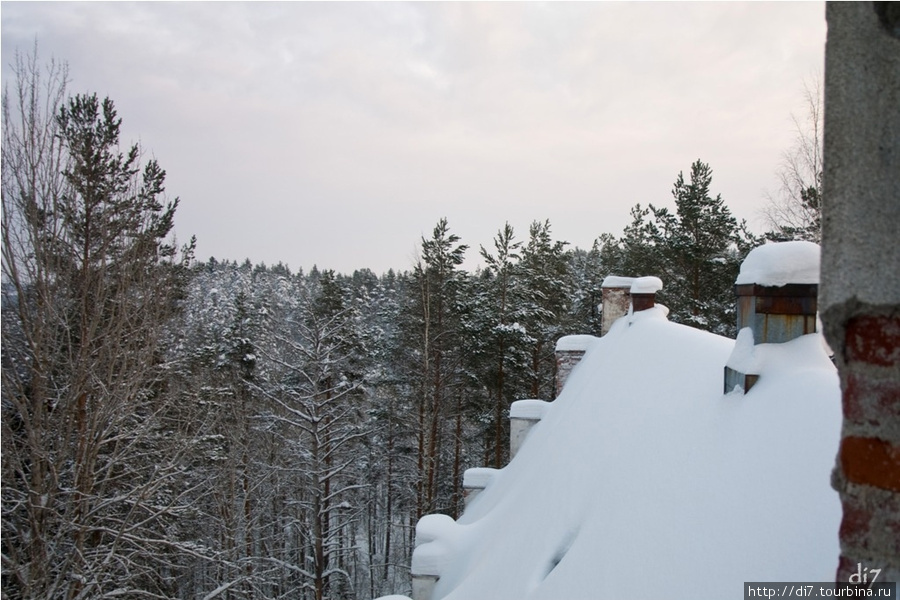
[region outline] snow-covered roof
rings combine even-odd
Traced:
[[[820,248],[817,244],[805,241],[791,241],[793,242],[770,243],[753,249],[743,261],[736,281],[737,285],[752,284],[776,287],[792,284],[819,284]]]
[[[568,335],[559,339],[555,347],[556,352],[575,351],[586,351],[589,346],[599,338],[591,335]]]
[[[837,534],[842,513],[838,496],[830,487],[830,476],[839,442],[841,411],[838,377],[816,333],[765,350],[755,358],[761,377],[748,394],[723,395],[723,368],[735,346],[735,341],[667,321],[664,308],[657,306],[617,322],[608,334],[591,345],[581,363],[511,463],[494,474],[490,485],[469,506],[457,522],[443,520],[432,530],[432,540],[416,548],[412,571],[426,558],[440,572],[434,600],[624,600],[654,597],[719,600],[739,596],[743,581],[832,581],[839,552]]]

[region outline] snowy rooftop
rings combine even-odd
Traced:
[[[819,284],[820,248],[816,243],[801,241],[792,242],[772,243],[757,247],[750,252],[743,262],[736,283],[737,285],[750,284],[778,287],[790,284]]]
[[[735,346],[735,341],[667,321],[665,308],[658,306],[618,321],[607,335],[592,342],[558,399],[550,404],[511,464],[493,474],[491,483],[455,522],[447,517],[425,517],[412,568],[440,571],[434,600],[623,600],[653,597],[718,600],[740,596],[743,581],[832,581],[839,552],[837,534],[842,513],[838,497],[829,484],[839,439],[841,412],[838,378],[817,333],[767,348],[751,357],[762,375],[748,394],[723,395],[723,368]]]

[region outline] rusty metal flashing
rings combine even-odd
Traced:
[[[756,297],[754,313],[763,314],[798,315],[815,315],[817,311],[817,300],[818,284],[790,284],[783,286],[764,286],[756,284],[735,285],[735,292],[740,303],[743,298]]]

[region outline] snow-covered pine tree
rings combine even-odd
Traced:
[[[555,360],[555,345],[558,338],[568,333],[565,323],[572,300],[573,292],[569,252],[565,249],[567,242],[552,240],[550,220],[532,222],[529,231],[529,239],[521,253],[522,258],[518,266],[521,273],[522,285],[525,295],[521,309],[523,313],[523,324],[531,341],[528,351],[530,355],[528,398],[552,398],[554,394]]]
[[[469,355],[472,360],[471,368],[477,373],[487,393],[486,417],[490,415],[490,428],[485,445],[492,449],[489,464],[499,469],[505,463],[508,450],[508,423],[507,414],[510,404],[520,392],[528,357],[527,349],[531,342],[521,322],[524,316],[522,309],[524,297],[521,274],[518,267],[522,242],[516,241],[513,227],[507,222],[495,236],[493,254],[481,246],[480,253],[485,262],[485,269],[472,296],[480,302],[468,313],[467,324],[471,349]]]
[[[444,466],[441,459],[446,432],[445,423],[451,412],[448,405],[448,394],[458,374],[461,361],[458,350],[458,334],[456,300],[458,289],[459,267],[469,246],[460,243],[460,237],[450,232],[447,218],[441,218],[432,230],[432,237],[421,239],[421,255],[412,273],[413,284],[408,325],[412,326],[412,342],[419,368],[415,385],[417,389],[418,437],[417,457],[419,476],[417,488],[417,517],[435,511],[441,503],[449,504],[451,494],[445,492],[457,484],[444,475]]]
[[[711,196],[712,171],[708,165],[698,160],[692,164],[688,182],[679,172],[672,191],[676,207],[674,213],[665,207],[658,208],[651,204],[645,210],[637,206],[632,210],[633,222],[626,230],[623,240],[626,266],[639,275],[657,275],[664,281],[664,288],[658,295],[659,301],[669,307],[671,320],[726,335],[735,335],[733,286],[742,258],[756,242],[743,223],[736,220],[720,195]]]

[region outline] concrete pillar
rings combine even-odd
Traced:
[[[574,368],[581,360],[588,346],[599,338],[589,335],[571,335],[560,338],[556,345],[555,352],[557,364],[556,381],[556,398],[560,394],[569,376]]]
[[[826,48],[822,276],[819,306],[828,342],[834,350],[841,381],[844,416],[841,445],[832,481],[841,498],[844,516],[839,532],[841,551],[836,577],[840,583],[863,569],[880,569],[880,581],[900,581],[900,241],[900,75],[900,5],[890,2],[829,3],[825,6],[828,29]]]
[[[542,400],[527,399],[513,402],[510,409],[510,461],[515,457],[528,434],[535,424],[541,420],[550,403]]]
[[[628,313],[630,302],[630,290],[635,278],[610,275],[605,278],[601,285],[602,301],[601,324],[601,336],[607,333],[615,321]]]
[[[465,469],[463,480],[464,506],[468,507],[471,502],[486,488],[497,471],[497,469],[484,467]]]
[[[446,564],[447,557],[453,554],[453,540],[456,536],[457,524],[451,517],[441,514],[424,515],[418,522],[415,531],[415,548],[412,555],[410,574],[412,582],[412,600],[432,600],[435,587]]]
[[[439,577],[432,575],[412,573],[412,600],[432,600],[435,587]]]

